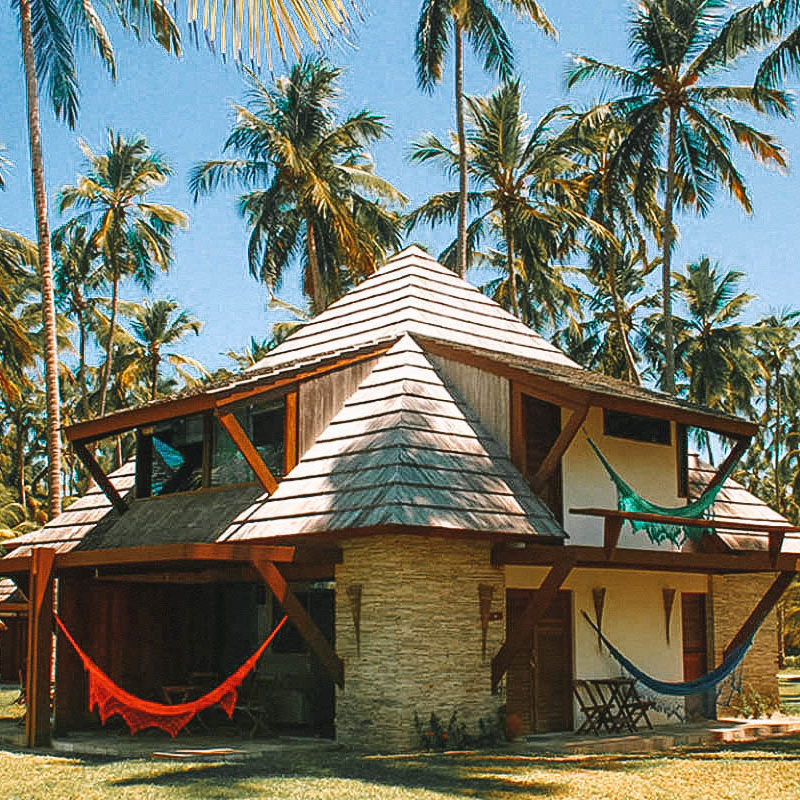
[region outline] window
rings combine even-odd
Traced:
[[[670,421],[613,411],[605,409],[604,414],[604,435],[657,444],[671,445]]]
[[[228,486],[257,481],[254,473],[227,432],[212,414],[206,413],[162,422],[139,429],[137,433],[136,497],[158,496],[210,487]],[[284,474],[284,436],[285,400],[274,398],[265,402],[255,402],[234,410],[235,417],[269,469],[277,479]]]
[[[284,454],[284,432],[285,400],[282,398],[264,403],[252,404],[234,411],[234,415],[272,474],[277,478],[283,476]],[[222,486],[255,481],[255,477],[252,470],[221,424],[215,419],[213,431],[213,447],[211,459],[211,486]]]
[[[139,432],[139,446],[137,452],[137,496],[156,496],[188,491],[203,487],[204,418],[201,414],[189,417],[158,423]]]

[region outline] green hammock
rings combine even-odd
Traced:
[[[608,473],[617,490],[617,508],[622,511],[695,519],[704,518],[715,501],[725,482],[735,468],[734,461],[725,472],[721,481],[714,487],[706,491],[696,500],[686,505],[675,508],[671,508],[659,506],[643,498],[614,470],[593,441],[587,436],[589,443]],[[634,532],[644,531],[655,544],[668,540],[678,545],[686,538],[697,543],[706,533],[706,529],[694,526],[683,526],[663,523],[628,520]]]

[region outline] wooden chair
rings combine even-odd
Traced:
[[[271,682],[260,677],[252,672],[244,681],[239,691],[235,712],[239,720],[244,720],[243,732],[246,732],[249,738],[254,738],[259,731],[268,734],[272,733],[269,723],[270,712],[269,693]]]
[[[581,712],[584,716],[584,721],[575,733],[579,734],[588,732],[600,736],[604,728],[608,731],[609,719],[609,710],[608,705],[601,695],[596,694],[590,683],[585,680],[573,680],[573,691]]]

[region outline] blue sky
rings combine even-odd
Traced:
[[[206,323],[201,336],[186,341],[183,350],[213,368],[225,363],[224,350],[243,348],[251,336],[263,338],[278,315],[266,309],[266,292],[246,273],[246,230],[235,210],[235,193],[220,192],[193,205],[187,186],[187,173],[194,163],[218,155],[232,120],[230,104],[243,98],[244,82],[234,65],[186,42],[186,54],[179,60],[164,55],[156,46],[137,43],[121,31],[113,30],[118,60],[119,79],[113,84],[98,62],[85,53],[81,58],[82,109],[76,131],[70,131],[45,108],[43,132],[50,203],[61,185],[74,181],[82,165],[78,136],[98,150],[104,146],[107,127],[144,134],[175,168],[175,176],[156,197],[190,214],[191,227],[176,238],[174,267],[155,286],[154,295],[174,298]],[[443,84],[429,97],[416,89],[413,60],[413,38],[419,7],[418,0],[365,0],[366,21],[357,25],[355,46],[330,49],[329,58],[345,68],[342,108],[348,112],[367,107],[389,118],[393,138],[374,148],[378,171],[417,203],[447,185],[436,171],[407,163],[408,144],[428,129],[442,135],[452,126],[454,106],[450,64]],[[722,193],[706,219],[680,218],[681,238],[674,261],[676,267],[705,253],[726,267],[746,271],[748,289],[758,296],[749,315],[763,314],[773,306],[800,306],[800,290],[796,281],[796,221],[800,179],[793,168],[785,175],[762,169],[743,154],[738,160],[750,183],[755,212],[748,217]],[[630,6],[622,0],[594,0],[590,3],[565,0],[542,0],[560,35],[558,43],[544,38],[533,26],[506,17],[517,55],[517,70],[526,87],[524,108],[534,120],[556,103],[587,103],[594,97],[589,91],[567,94],[562,81],[568,53],[584,53],[620,63],[626,62],[626,23]],[[18,36],[9,3],[0,3],[0,83],[4,101],[0,137],[15,165],[0,196],[0,225],[32,236],[35,230],[30,186],[23,82]],[[800,152],[800,123],[767,121],[763,126],[779,135],[794,162]],[[467,59],[466,92],[488,93],[495,83],[473,60]],[[419,230],[414,237],[438,253],[452,232]],[[129,285],[123,294],[132,300],[142,300],[142,291]],[[299,293],[287,285],[285,295],[296,302]],[[53,228],[62,222],[53,207],[51,222]],[[178,3],[178,14],[185,14],[185,4]]]

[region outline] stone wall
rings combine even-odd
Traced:
[[[713,641],[716,665],[720,663],[724,648],[744,622],[775,579],[775,573],[720,575],[711,577],[711,592],[713,611]],[[744,660],[741,673],[742,683],[751,686],[762,694],[772,696],[777,695],[778,643],[777,618],[774,609],[767,617],[756,635],[753,645]],[[720,716],[730,715],[731,710],[724,705],[730,684],[725,682],[717,709]]]
[[[488,622],[486,651],[483,655],[478,584],[493,586],[492,611],[504,611],[505,590],[502,570],[491,566],[489,542],[405,535],[376,535],[343,542],[343,559],[336,569],[336,650],[345,662],[345,688],[337,694],[336,722],[337,740],[348,746],[379,751],[399,751],[418,747],[413,713],[427,720],[433,711],[446,722],[455,709],[470,732],[477,732],[479,718],[494,717],[503,698],[491,695],[491,659],[503,641],[505,618]],[[361,586],[360,648],[357,648],[351,604],[352,586]]]

